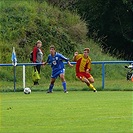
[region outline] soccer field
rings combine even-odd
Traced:
[[[0,123],[1,121],[0,128],[0,133],[94,133],[114,133],[112,132],[121,133],[128,133],[133,132],[132,121],[132,91],[100,91],[96,93],[85,91],[71,91],[67,94],[63,93],[63,91],[56,91],[51,94],[47,94],[44,92],[33,92],[27,96],[22,92],[12,92],[0,93]]]

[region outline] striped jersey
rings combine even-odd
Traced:
[[[81,72],[86,72],[86,69],[89,69],[90,71],[91,67],[91,61],[90,57],[84,58],[84,55],[82,54],[78,54],[75,58],[76,63],[77,61],[76,66],[76,73]]]

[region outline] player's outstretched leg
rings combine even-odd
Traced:
[[[65,77],[63,73],[61,73],[60,76],[61,82],[62,80],[62,84],[64,91],[64,93],[68,93],[66,86],[66,84]]]
[[[53,91],[54,84],[55,80],[54,78],[51,78],[51,80],[48,91],[46,92],[48,93],[52,93]]]
[[[87,85],[89,86],[89,88],[93,89],[94,92],[97,92],[96,88],[91,84]]]
[[[63,81],[62,84],[64,91],[64,93],[68,93],[67,89],[66,88],[66,81]]]
[[[49,87],[48,91],[46,92],[48,93],[52,93],[53,91],[54,84],[50,84]]]
[[[90,82],[87,78],[83,78],[82,81],[86,83],[88,87],[94,91],[95,92],[97,92],[96,88],[90,83],[91,79],[90,78]],[[92,80],[92,82],[93,82],[93,81]]]

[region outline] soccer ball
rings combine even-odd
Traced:
[[[30,94],[31,93],[31,89],[29,88],[24,88],[24,94]]]

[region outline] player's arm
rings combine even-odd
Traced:
[[[90,73],[91,69],[91,60],[90,60],[87,65],[86,73]]]
[[[74,67],[73,66],[70,62],[69,60],[68,62],[67,62],[70,67]]]
[[[68,62],[70,60],[61,54],[58,54],[60,59],[65,61]]]
[[[78,54],[78,52],[75,52],[73,57],[73,61],[76,61],[76,57]]]
[[[50,62],[50,60],[49,55],[47,59],[44,63],[43,61],[43,65],[49,64]]]
[[[49,64],[47,62],[43,62],[43,65]]]
[[[86,73],[90,73],[90,70],[92,69],[86,69]]]
[[[73,66],[70,62],[68,58],[67,58],[61,54],[60,55],[61,59],[66,61],[70,67],[74,67]]]

